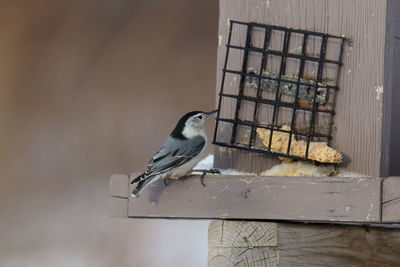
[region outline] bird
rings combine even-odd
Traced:
[[[162,179],[177,179],[191,173],[193,168],[201,159],[207,147],[207,135],[204,129],[205,122],[210,116],[219,110],[214,110],[210,112],[196,111],[190,112],[181,117],[169,137],[165,140],[164,144],[154,156],[150,160],[145,171],[130,182],[136,185],[132,192],[132,197],[138,197],[148,185],[156,181]],[[204,186],[202,180],[206,173],[221,173],[217,170],[200,170],[204,173],[201,177],[201,181]]]

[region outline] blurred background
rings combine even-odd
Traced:
[[[0,178],[0,266],[80,267],[85,266],[207,266],[207,221],[140,220],[108,218],[108,182],[111,174],[132,172],[142,170],[151,156],[157,150],[182,114],[192,110],[211,110],[215,105],[215,89],[218,1],[210,0],[196,1],[174,0],[82,0],[78,1],[56,0],[16,0],[0,2]],[[209,122],[209,133],[213,125]]]

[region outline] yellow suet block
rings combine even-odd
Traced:
[[[323,163],[342,163],[343,157],[341,153],[330,147],[324,142],[310,142],[308,156],[309,159],[317,161]],[[271,143],[271,151],[278,152],[286,154],[289,142],[290,134],[288,133],[277,131],[273,131]],[[298,142],[292,134],[290,151],[290,155],[301,157],[305,157],[306,150],[307,146],[307,142],[300,140]],[[262,141],[264,146],[269,147],[270,133],[271,131],[267,129],[258,128],[257,132],[259,136]],[[290,126],[285,125],[280,128],[283,130],[290,131]],[[287,158],[280,158],[281,160],[290,161],[292,159]]]

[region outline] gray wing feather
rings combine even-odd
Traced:
[[[197,136],[193,138],[186,140],[181,140],[170,137],[167,139],[164,145],[153,157],[149,163],[144,176],[139,180],[143,180],[150,176],[156,175],[167,172],[172,169],[182,165],[186,163],[196,156],[201,152],[205,145],[205,138],[201,136]]]

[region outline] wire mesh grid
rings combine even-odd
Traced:
[[[225,59],[222,74],[216,123],[213,140],[213,144],[224,147],[234,148],[263,153],[300,160],[309,160],[309,148],[312,141],[331,142],[332,120],[338,87],[339,74],[346,38],[317,32],[231,20],[227,38]],[[274,133],[284,133],[289,136],[286,151],[279,151],[272,149]],[[302,156],[291,153],[292,140],[304,140],[306,148]],[[269,134],[269,142],[260,145],[257,139],[257,129],[266,129]],[[288,127],[283,128],[278,115],[283,110],[286,114]],[[289,73],[288,66],[291,61],[296,61],[296,73]],[[305,71],[310,64],[316,65],[315,70],[310,71],[316,75],[306,75]],[[241,128],[246,128],[248,138],[244,141],[239,139],[244,134],[238,133]],[[252,109],[246,111],[246,118],[240,118],[245,105],[251,105]],[[322,126],[318,125],[316,130],[316,123],[319,114],[323,114]],[[273,56],[279,62],[273,67],[269,62]],[[260,60],[250,64],[250,57],[259,56]],[[336,73],[332,79],[327,79],[328,73]],[[238,61],[237,65],[228,63],[231,59]],[[299,43],[299,47],[293,47],[294,40]],[[224,98],[230,100],[230,105],[225,104]],[[328,52],[333,49],[332,43],[335,47],[336,53]],[[231,75],[230,81],[227,86],[227,75]],[[238,35],[235,42],[233,34]],[[283,36],[279,42],[277,36]],[[303,118],[299,118],[299,113],[303,114]],[[286,99],[291,97],[292,101],[286,101]],[[264,105],[269,110],[263,110]],[[324,132],[318,130],[324,128]],[[255,33],[259,34],[256,39]],[[224,116],[223,110],[227,111]]]

